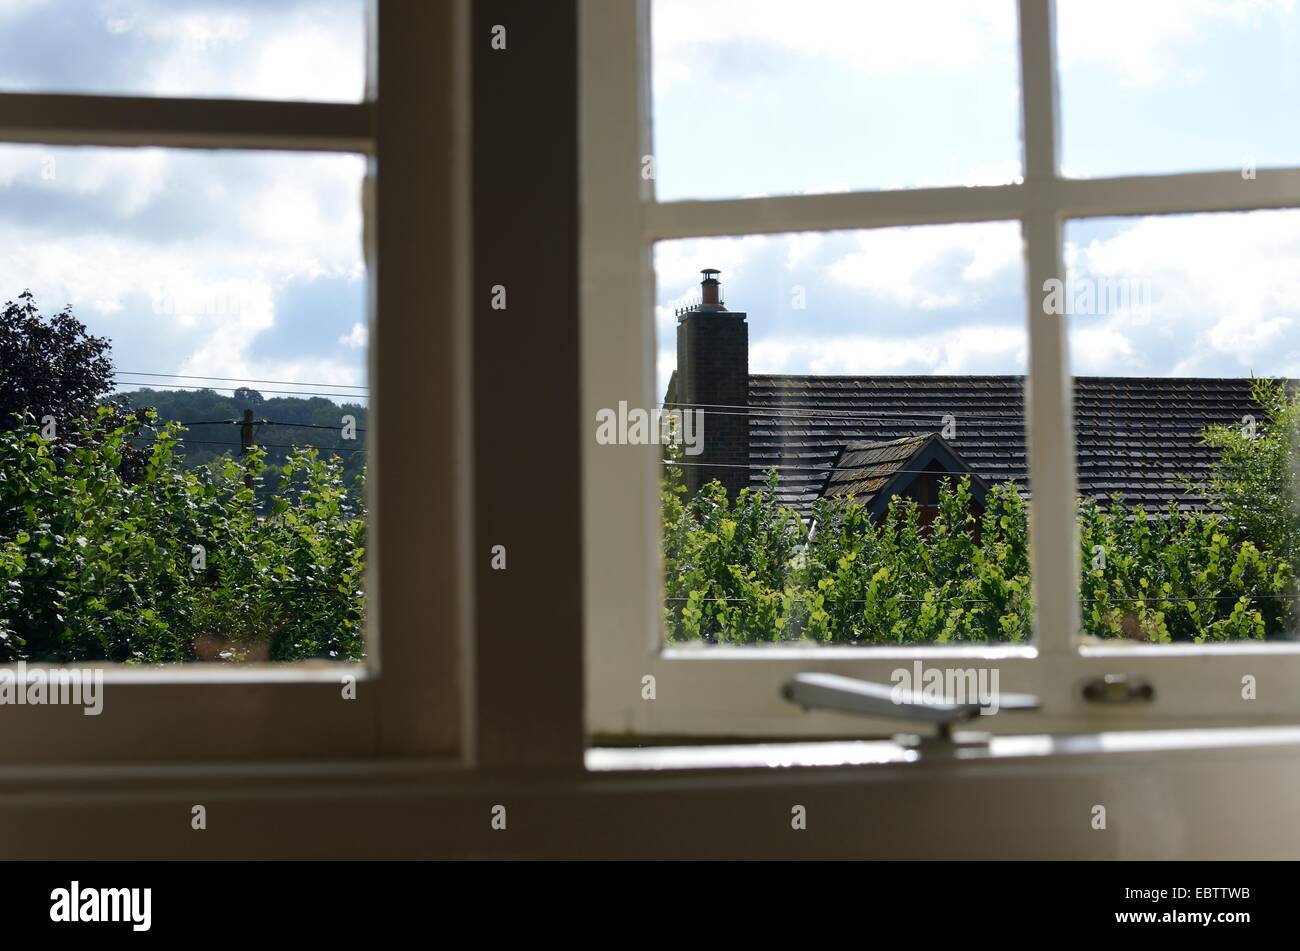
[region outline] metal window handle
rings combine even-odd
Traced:
[[[979,716],[985,706],[978,702],[939,701],[926,696],[920,691],[908,691],[892,686],[825,673],[801,673],[782,686],[782,696],[807,710],[828,710],[861,716],[897,719],[937,725],[937,739],[952,742],[952,726]],[[1028,694],[1009,694],[998,692],[996,711],[1015,711],[1036,710],[1040,708],[1039,697]]]

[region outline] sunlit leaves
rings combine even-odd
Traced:
[[[145,431],[154,437],[142,465],[128,478],[123,471],[131,438],[140,434],[139,422],[108,411],[77,427],[78,437],[67,446],[51,447],[29,421],[0,435],[0,660],[162,662],[198,659],[214,644],[216,656],[232,659],[358,658],[365,652],[362,634],[365,514],[344,486],[340,463],[304,450],[293,454],[274,483],[272,503],[260,510],[244,481],[247,470],[258,482],[266,468],[260,452],[199,469],[185,468],[178,458],[180,430],[175,423],[156,431],[147,414]],[[202,544],[208,556],[201,572],[192,569],[191,546]]]

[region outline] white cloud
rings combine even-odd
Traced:
[[[701,269],[705,267],[717,268],[722,271],[729,281],[744,283],[747,263],[753,255],[768,246],[773,238],[762,235],[753,235],[748,237],[692,239],[661,242],[655,246],[654,265],[660,287],[679,287],[699,283]]]
[[[187,150],[0,146],[0,300],[29,287],[46,313],[69,305],[94,333],[111,336],[121,369],[350,384],[364,383],[365,324],[310,285],[324,278],[343,285],[362,281],[360,184],[365,159],[331,154],[210,152]],[[250,4],[231,7],[207,0],[115,0],[60,5],[58,18],[40,11],[42,0],[0,0],[0,20],[10,31],[21,17],[26,48],[39,50],[65,29],[79,31],[96,54],[68,72],[54,53],[5,65],[6,86],[61,91],[68,81],[95,92],[356,101],[364,88],[363,0]],[[291,313],[296,323],[290,331],[281,326]]]
[[[0,24],[21,18],[25,44],[36,48],[49,47],[46,64],[37,59],[8,67],[7,80],[14,88],[178,96],[210,96],[356,102],[363,95],[365,74],[364,0],[336,0],[330,3],[296,0],[243,5],[234,12],[217,0],[62,0],[54,13],[32,16],[45,0],[0,0]],[[92,43],[100,76],[88,80],[86,69],[73,73],[78,88],[70,90],[53,46],[67,31],[75,31]]]
[[[349,333],[338,338],[338,342],[351,349],[365,349],[368,344],[368,329],[366,324],[362,322],[356,322]]]
[[[839,62],[848,68],[880,76],[916,69],[960,71],[985,60],[994,50],[1006,48],[1016,35],[1013,3],[972,3],[961,0],[931,0],[925,3],[863,3],[858,0],[804,0],[796,5],[784,0],[715,0],[706,4],[693,0],[653,0],[652,27],[656,83],[661,85],[689,79],[698,67],[702,50],[710,44],[729,43],[749,44]]]
[[[1296,0],[1073,0],[1057,0],[1057,51],[1062,69],[1084,64],[1095,65],[1120,75],[1131,85],[1147,85],[1160,81],[1196,82],[1204,74],[1200,62],[1189,62],[1184,54],[1191,45],[1214,38],[1215,31],[1227,26],[1275,27],[1293,19]]]
[[[997,326],[973,325],[960,328],[954,332],[929,332],[902,339],[879,337],[866,334],[826,337],[767,337],[752,344],[750,350],[750,371],[756,373],[807,373],[823,375],[900,374],[963,374],[1023,372],[1026,348],[1025,334]]]
[[[1121,327],[1096,322],[1091,318],[1078,318],[1071,330],[1070,341],[1072,370],[1075,374],[1092,376],[1115,375],[1126,373],[1136,375],[1149,372],[1148,366],[1135,352],[1133,344],[1124,333]]]
[[[1085,365],[1121,372],[1140,369],[1157,374],[1178,373],[1235,376],[1252,372],[1300,375],[1300,212],[1283,210],[1251,213],[1153,217],[1142,219],[1112,237],[1070,249],[1069,260],[1078,275],[1149,284],[1152,298],[1149,316],[1121,314],[1098,327],[1086,318],[1076,318],[1072,335],[1076,368]]]
[[[656,254],[661,291],[666,294],[695,288],[700,266],[721,266],[732,308],[749,312],[752,372],[825,373],[1002,373],[1023,371],[1025,341],[1020,296],[1022,239],[1015,223],[968,225],[663,243]],[[1300,211],[1281,210],[1236,214],[1161,216],[1126,221],[1073,223],[1065,254],[1072,281],[1093,280],[1097,315],[1070,317],[1071,370],[1082,375],[1244,376],[1252,373],[1300,376]],[[656,316],[662,369],[674,345],[672,307],[662,300]],[[790,281],[808,286],[808,310],[792,312],[789,302]],[[1111,303],[1111,287],[1127,294]]]
[[[979,285],[992,280],[1020,262],[1021,242],[1017,224],[997,222],[955,226],[878,229],[859,233],[855,239],[861,250],[841,258],[829,267],[830,274],[848,286],[859,287],[902,304],[925,310],[950,309],[977,304],[982,293]],[[951,260],[961,265],[958,269],[942,266]]]
[[[157,150],[57,149],[0,146],[0,166],[13,172],[0,185],[0,207],[7,207],[7,220],[0,232],[0,292],[8,296],[31,287],[42,310],[53,311],[69,304],[94,332],[116,338],[129,327],[136,336],[136,353],[117,357],[137,365],[125,369],[234,376],[261,374],[270,378],[353,383],[364,373],[355,358],[342,353],[333,362],[293,359],[267,362],[258,355],[261,335],[277,325],[282,296],[291,283],[298,289],[320,278],[359,282],[366,274],[360,256],[359,188],[363,166],[356,157],[211,154]],[[365,346],[364,326],[336,342],[337,329],[326,338],[353,353]],[[319,351],[322,340],[307,327],[300,331],[304,350]],[[156,329],[157,351],[139,339],[141,321]],[[41,165],[52,156],[58,173],[50,181],[40,177]],[[320,319],[347,317],[325,308]],[[295,376],[316,368],[322,376]]]
[[[364,90],[363,38],[359,5],[296,5],[288,9],[274,5],[233,13],[219,9],[176,8],[149,3],[143,4],[125,24],[149,40],[154,53],[140,64],[140,80],[147,92],[158,95],[213,95],[327,101],[356,101]]]

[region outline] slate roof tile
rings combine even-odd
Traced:
[[[1010,480],[1029,496],[1024,428],[1023,377],[1014,376],[891,376],[851,377],[751,375],[749,388],[751,465],[783,464],[780,499],[804,512],[825,489],[833,460],[848,443],[907,440],[940,432],[946,415],[955,416],[956,434],[946,440],[975,473],[992,485]],[[1083,497],[1105,499],[1117,491],[1126,502],[1157,511],[1171,501],[1200,507],[1206,500],[1183,490],[1181,478],[1202,478],[1216,454],[1200,443],[1202,429],[1210,423],[1238,424],[1247,413],[1260,417],[1260,407],[1252,401],[1250,379],[1081,377],[1073,380],[1079,490]],[[765,468],[751,470],[752,485],[765,484]]]

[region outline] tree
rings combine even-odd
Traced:
[[[111,345],[108,339],[91,335],[67,307],[50,317],[41,316],[31,291],[24,291],[17,300],[6,302],[0,319],[0,430],[16,425],[14,414],[29,413],[38,421],[49,414],[61,428],[74,420],[94,418],[100,400],[113,389],[113,367],[109,356]]]
[[[1204,443],[1219,451],[1206,485],[1197,487],[1220,506],[1233,531],[1284,558],[1294,575],[1300,575],[1300,472],[1297,468],[1296,449],[1300,444],[1300,394],[1289,395],[1281,381],[1255,379],[1252,396],[1263,412],[1262,420],[1244,419],[1240,425],[1214,425],[1206,428]]]

